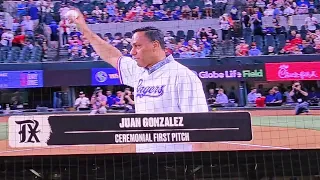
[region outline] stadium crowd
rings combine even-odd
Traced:
[[[223,0],[206,0],[200,1],[186,0],[152,0],[113,1],[101,2],[96,1],[90,2],[84,1],[60,2],[44,1],[22,0],[16,5],[17,10],[12,29],[1,28],[1,62],[28,62],[40,61],[48,56],[48,49],[59,50],[59,46],[67,49],[70,61],[84,60],[100,60],[86,39],[80,33],[75,25],[70,23],[64,14],[73,6],[79,7],[84,14],[88,23],[116,23],[154,21],[167,21],[191,19],[212,18],[216,15],[220,15],[219,20],[220,30],[209,27],[203,27],[196,32],[184,29],[177,32],[169,31],[165,33],[166,52],[178,58],[206,57],[214,54],[218,42],[231,41],[235,44],[234,56],[247,56],[293,54],[311,54],[318,53],[320,48],[320,33],[317,18],[311,14],[318,12],[318,2],[311,0],[301,0],[297,1],[285,0],[268,1],[260,0],[251,0],[239,3]],[[114,35],[108,32],[98,35],[122,51],[124,55],[129,55],[131,47],[130,43],[132,34],[128,32],[119,32]],[[309,14],[301,28],[293,25],[293,17],[297,14]],[[272,18],[272,24],[263,24],[263,16]],[[280,26],[280,17],[285,17],[286,26]]]

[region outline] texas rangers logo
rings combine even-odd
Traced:
[[[167,85],[153,86],[143,86],[143,81],[141,78],[138,83],[137,89],[136,96],[141,98],[145,96],[152,97],[159,97],[163,95],[164,93],[164,87]]]

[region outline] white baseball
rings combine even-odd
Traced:
[[[70,10],[66,13],[66,17],[68,18],[75,19],[79,17],[79,15],[77,11],[75,10]]]

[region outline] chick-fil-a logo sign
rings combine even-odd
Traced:
[[[320,80],[320,62],[290,62],[288,63],[266,63],[266,65],[265,65],[267,81],[282,81],[303,80]]]

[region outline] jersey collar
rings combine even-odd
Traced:
[[[175,59],[172,57],[174,56],[170,55],[168,56],[164,59],[155,64],[151,67],[150,68],[146,68],[146,71],[147,69],[149,75],[153,72],[159,69],[166,64],[167,64]]]

